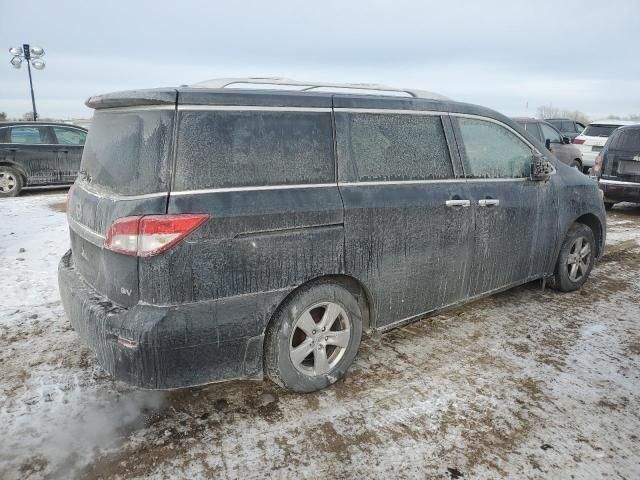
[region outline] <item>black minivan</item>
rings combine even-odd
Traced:
[[[608,139],[595,161],[594,172],[599,178],[599,184],[604,194],[605,209],[609,209],[619,202],[631,202],[640,203],[640,125],[622,126],[615,130]]]
[[[587,279],[597,256],[602,255],[606,228],[604,205],[595,181],[558,161],[535,139],[507,117],[483,107],[455,102],[439,96],[374,87],[292,83],[269,91],[263,81],[207,82],[190,87],[132,91],[89,98],[87,105],[95,109],[78,179],[69,194],[68,212],[71,246],[59,266],[59,287],[66,313],[82,339],[95,351],[102,366],[118,379],[149,389],[170,389],[230,379],[267,377],[292,391],[307,392],[323,388],[343,376],[357,354],[362,332],[386,331],[433,312],[538,279],[547,279],[563,292],[578,289]]]
[[[79,170],[87,130],[81,127],[63,123],[41,122],[0,122],[0,197],[9,197],[18,196],[24,186],[39,186],[71,184],[75,181]]]

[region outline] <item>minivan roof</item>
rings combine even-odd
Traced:
[[[192,84],[192,88],[216,88],[267,90],[284,90],[304,92],[322,92],[339,94],[343,93],[350,94],[362,94],[392,96],[405,96],[417,98],[423,98],[445,100],[449,98],[437,93],[416,89],[398,88],[379,84],[359,83],[342,83],[307,81],[301,81],[279,77],[244,77],[242,78],[222,78],[212,79]]]
[[[640,122],[636,121],[623,120],[619,120],[605,119],[607,120],[593,121],[588,124],[591,125],[611,125],[613,126],[618,125],[622,126],[627,125],[636,125],[640,124]]]
[[[76,128],[86,131],[88,130],[84,127],[73,124],[61,122],[53,122],[41,120],[42,121],[6,121],[0,122],[0,128],[3,128],[15,126],[60,126]]]

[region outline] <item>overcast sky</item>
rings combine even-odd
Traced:
[[[457,100],[481,104],[511,115],[533,115],[542,104],[583,111],[592,117],[640,113],[640,0],[560,1],[533,0],[489,1],[326,1],[164,1],[30,1],[0,0],[0,45],[4,61],[0,71],[0,109],[13,118],[31,110],[26,69],[15,70],[10,66],[8,48],[27,42],[45,49],[46,70],[33,72],[38,110],[42,116],[66,118],[91,117],[91,110],[83,105],[87,97],[95,94],[128,89],[188,84],[210,78],[237,76],[280,76],[308,80],[380,83],[435,91]]]

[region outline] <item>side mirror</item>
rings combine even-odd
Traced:
[[[551,148],[551,141],[548,137],[545,141],[545,146],[550,152]]]
[[[563,138],[563,143],[566,144],[570,144],[571,142],[570,138],[565,136]]]
[[[531,174],[530,179],[533,181],[544,181],[548,179],[552,171],[552,167],[550,163],[544,159],[544,157],[538,154],[534,154],[532,159],[531,168]],[[546,142],[549,142],[548,138]]]

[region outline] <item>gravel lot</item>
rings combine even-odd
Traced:
[[[114,381],[98,367],[91,352],[84,348],[67,322],[57,293],[56,272],[58,259],[68,247],[64,193],[56,192],[0,200],[0,418],[0,478],[316,478],[322,476],[366,478],[640,478],[640,207],[624,203],[610,212],[607,250],[582,290],[568,295],[542,289],[538,281],[364,341],[355,364],[345,379],[320,393],[292,395],[267,382],[236,382],[173,392],[143,392]]]

